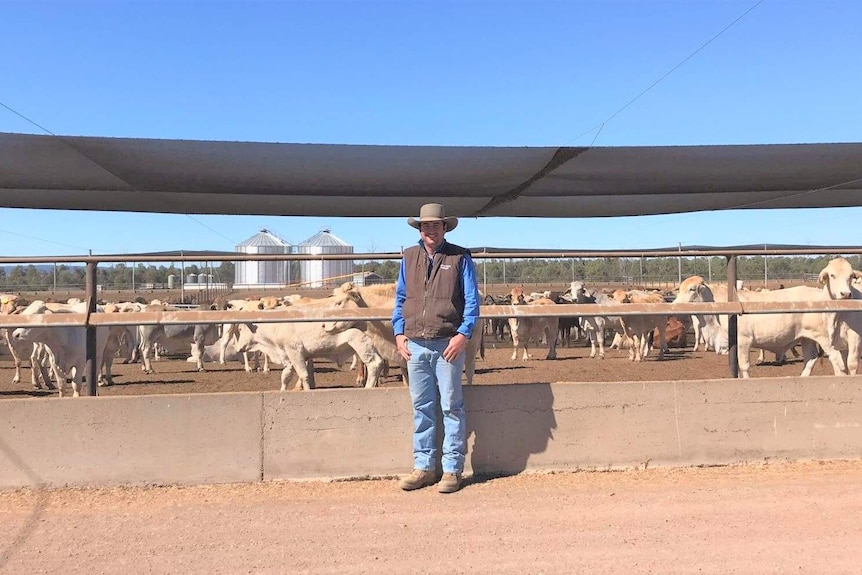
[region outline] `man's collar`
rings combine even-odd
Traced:
[[[444,237],[444,241],[438,246],[434,253],[438,253],[446,246],[447,242]],[[427,254],[427,251],[425,247],[424,241],[420,238],[418,241],[418,244],[423,251]]]

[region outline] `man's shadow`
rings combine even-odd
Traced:
[[[531,455],[544,452],[557,424],[553,409],[554,399],[550,383],[483,386],[464,386],[467,415],[468,459],[474,475],[467,483],[476,483],[492,478],[517,474],[525,470]]]

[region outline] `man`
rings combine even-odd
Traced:
[[[413,448],[414,454],[414,471],[400,480],[399,486],[405,490],[419,489],[437,483],[437,415],[438,403],[443,415],[442,476],[437,487],[440,493],[452,493],[460,490],[466,451],[466,413],[464,407],[461,378],[465,360],[465,348],[478,320],[480,300],[474,264],[468,250],[447,242],[444,235],[458,225],[457,217],[446,216],[442,204],[432,203],[421,206],[419,219],[408,218],[408,224],[421,232],[418,245],[404,250],[396,291],[396,299],[392,322],[398,351],[407,361],[409,385],[414,414]]]

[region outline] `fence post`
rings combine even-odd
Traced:
[[[737,343],[738,342],[737,331],[738,319],[737,315],[732,314],[728,316],[728,359],[731,376],[735,378],[739,378],[738,350]],[[736,286],[737,284],[737,255],[727,256],[727,280],[728,284],[727,288],[728,302],[734,302],[738,301]]]
[[[89,260],[86,264],[86,292],[87,318],[85,323],[86,339],[86,363],[85,374],[87,378],[86,395],[91,396],[97,396],[97,388],[98,374],[100,367],[96,361],[96,353],[97,343],[96,332],[97,328],[89,323],[90,315],[95,312],[96,308],[97,282],[97,264]]]

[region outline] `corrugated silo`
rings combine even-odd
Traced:
[[[317,261],[310,260],[300,262],[301,277],[304,285],[308,287],[333,287],[352,279],[354,268],[354,260],[323,260]],[[336,236],[328,229],[323,229],[317,234],[297,246],[297,254],[338,254],[353,253],[353,247]]]
[[[283,287],[291,281],[288,261],[238,261],[235,265],[235,288],[264,287]],[[292,254],[292,246],[266,229],[261,229],[258,233],[236,246],[235,251],[239,253],[254,254]]]

